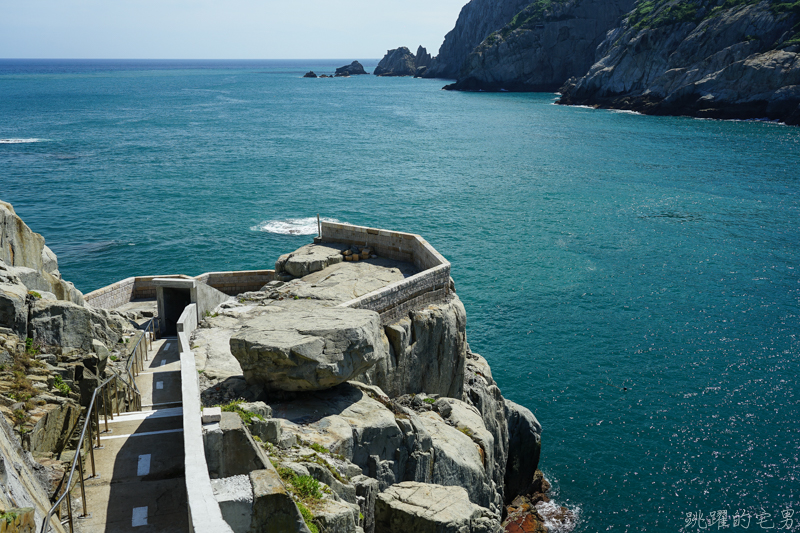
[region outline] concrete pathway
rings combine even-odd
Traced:
[[[90,517],[76,520],[76,530],[82,532],[188,532],[189,528],[184,471],[184,457],[181,398],[180,362],[177,339],[173,337],[155,341],[144,370],[135,380],[142,394],[142,411],[121,414],[108,421],[109,432],[101,434],[101,449],[95,449],[97,477],[91,479],[91,469],[88,456],[86,463],[86,495]],[[80,496],[80,488],[73,491],[74,496]],[[101,415],[101,431],[106,429]]]

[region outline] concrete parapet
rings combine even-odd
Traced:
[[[329,242],[372,247],[379,256],[413,263],[422,271],[415,275],[397,282],[344,303],[339,306],[372,310],[378,312],[384,325],[393,322],[406,314],[413,308],[445,301],[449,295],[450,281],[450,263],[419,235],[345,224],[322,222],[322,236],[314,240],[320,243]]]

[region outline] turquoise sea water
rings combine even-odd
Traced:
[[[544,425],[542,467],[555,486],[558,500],[579,512],[578,531],[699,531],[695,518],[727,510],[729,530],[744,529],[733,514],[749,512],[749,530],[800,530],[800,391],[797,383],[800,322],[800,129],[775,124],[667,118],[555,106],[553,94],[477,94],[440,91],[443,81],[400,78],[301,79],[306,70],[328,73],[349,61],[209,62],[1,61],[0,66],[0,194],[58,254],[62,273],[85,293],[127,276],[270,268],[278,256],[310,241],[309,235],[296,235],[316,213],[342,221],[420,233],[452,261],[457,290],[467,309],[469,345],[488,359],[505,396],[530,408]]]

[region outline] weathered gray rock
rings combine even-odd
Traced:
[[[480,413],[485,429],[494,437],[493,466],[487,468],[499,492],[503,494],[504,500],[515,495],[506,496],[505,477],[509,442],[505,400],[492,377],[491,369],[485,359],[479,355],[471,352],[468,347],[465,375],[465,387],[464,396],[466,401]],[[445,414],[440,410],[441,415],[447,419],[451,413]],[[446,399],[440,399],[436,405],[440,402],[447,404]]]
[[[249,472],[250,479],[253,489],[253,512],[250,532],[255,533],[310,533],[297,507],[283,485],[277,471],[268,463],[267,468]]]
[[[459,74],[457,83],[445,87],[453,90],[516,91],[556,91],[570,77],[583,75],[593,64],[595,50],[608,31],[617,26],[622,18],[633,6],[635,0],[569,0],[565,2],[554,2],[545,10],[537,3],[532,3],[515,16],[513,20],[487,37],[466,59]]]
[[[93,348],[93,342],[96,338],[106,346],[115,346],[119,341],[124,331],[130,327],[120,316],[102,309],[83,307],[67,301],[52,301],[40,299],[35,301],[30,310],[29,332],[32,338],[43,345],[60,347],[64,355],[73,351],[91,352]]]
[[[275,269],[277,273],[287,273],[295,277],[302,277],[321,270],[330,265],[342,262],[343,258],[339,249],[321,245],[311,244],[302,247],[294,252],[281,256],[276,263]]]
[[[430,305],[424,309],[411,312],[409,316],[385,327],[384,331],[389,343],[389,351],[386,357],[378,361],[376,365],[356,379],[379,387],[392,397],[404,394],[424,392],[461,399],[463,393],[466,352],[466,312],[461,301],[456,295],[446,303]]]
[[[338,500],[325,498],[318,505],[314,512],[315,521],[321,526],[321,531],[326,531],[348,533],[355,533],[359,518],[359,506]]]
[[[572,80],[562,88],[561,104],[578,104],[627,109],[649,114],[677,114],[717,118],[767,118],[781,120],[791,124],[800,124],[800,45],[786,45],[796,32],[797,16],[777,8],[773,3],[766,1],[716,7],[716,2],[682,3],[689,16],[676,20],[664,14],[674,7],[672,2],[656,1],[648,14],[641,16],[635,13],[606,37],[597,50],[596,62],[581,79]]]
[[[372,73],[377,76],[414,76],[416,72],[416,58],[407,47],[401,47],[396,49],[390,50],[387,53]]]
[[[281,425],[279,420],[271,419],[264,420],[256,418],[254,418],[250,428],[252,434],[259,437],[262,441],[271,443],[277,445],[281,439]]]
[[[6,264],[8,269],[20,269],[16,273],[29,290],[46,291],[55,294],[59,299],[73,302],[80,305],[84,304],[83,295],[72,284],[61,279],[58,270],[56,255],[46,246],[44,238],[39,234],[34,232],[18,217],[10,204],[0,201],[0,260]]]
[[[404,482],[393,486],[378,495],[375,508],[376,530],[382,533],[406,533],[410,532],[429,533],[498,533],[502,531],[499,521],[489,511],[470,502],[466,492],[463,488],[410,482]]]
[[[470,500],[484,507],[494,506],[497,511],[502,502],[493,482],[487,474],[484,462],[483,450],[466,432],[462,432],[446,423],[437,413],[420,413],[419,419],[432,440],[434,451],[434,461],[431,482],[443,485],[463,487],[467,490]],[[484,425],[480,424],[482,430]]]
[[[363,515],[362,526],[365,533],[375,533],[375,517],[374,515],[375,503],[379,489],[377,480],[363,475],[354,476],[350,481],[355,488],[361,514]]]
[[[288,309],[245,320],[242,328],[230,338],[231,352],[239,362],[248,383],[264,385],[268,389],[292,391],[326,389],[343,382],[365,371],[379,360],[385,357],[386,348],[381,337],[380,319],[377,313],[365,310],[317,307],[309,310],[298,310]]]
[[[7,328],[23,339],[27,336],[28,311],[27,302],[27,297],[28,290],[24,284],[22,284],[18,276],[8,269],[7,265],[2,261],[0,261],[0,327]]]
[[[530,410],[511,401],[506,399],[507,417],[509,439],[508,452],[508,460],[505,475],[506,500],[509,501],[518,495],[530,492],[529,488],[538,467],[541,447],[541,425]]]
[[[353,61],[350,65],[346,65],[342,67],[336,69],[335,74],[336,77],[356,75],[364,75],[368,74],[364,69],[362,65],[357,61]]]

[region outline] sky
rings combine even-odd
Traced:
[[[254,59],[361,59],[382,58],[388,49],[406,46],[415,51],[419,45],[425,46],[432,55],[436,55],[446,33],[453,28],[461,8],[468,0],[288,0],[279,2],[271,0],[19,0],[0,0],[0,58]]]

